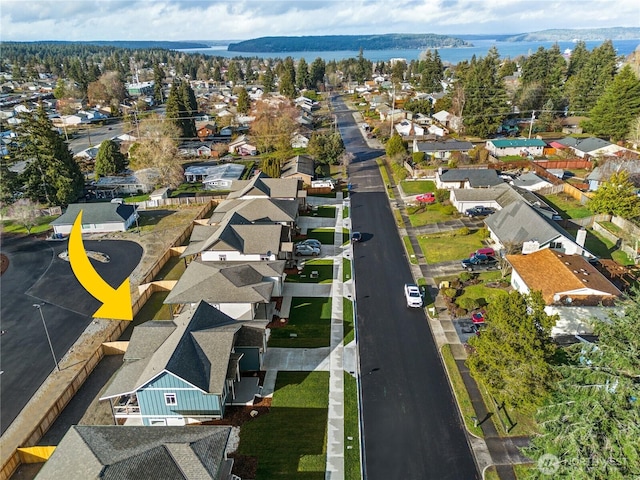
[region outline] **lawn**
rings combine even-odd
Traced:
[[[572,197],[564,193],[560,193],[558,194],[554,194],[543,196],[543,200],[556,210],[564,218],[574,218],[576,219],[590,217],[594,214],[587,207]]]
[[[152,293],[148,300],[134,317],[127,327],[120,338],[120,340],[129,340],[133,332],[133,328],[146,322],[152,320],[172,320],[171,312],[169,306],[164,304],[163,303],[170,291],[162,291],[153,293]]]
[[[285,326],[271,329],[271,335],[269,341],[269,347],[308,348],[325,347],[330,345],[331,315],[331,298],[323,297],[293,297],[288,323]]]
[[[150,195],[148,194],[142,194],[144,195],[139,195],[127,197],[124,198],[124,202],[129,204],[130,203],[134,203],[146,201],[150,199]]]
[[[154,278],[154,280],[178,280],[182,275],[186,269],[185,260],[176,255],[170,257],[165,264]]]
[[[624,252],[616,248],[614,243],[591,229],[587,229],[587,236],[585,242],[586,249],[598,257],[605,259],[612,259],[621,265],[630,266],[634,264],[633,260]],[[575,237],[577,230],[575,229],[568,229],[566,230]]]
[[[343,219],[349,217],[349,207],[345,207],[347,206],[343,207],[342,212]]]
[[[305,262],[301,274],[288,274],[285,281],[293,283],[333,283],[333,260],[321,259],[313,259]],[[311,272],[317,272],[317,277],[311,277]]]
[[[343,338],[344,346],[354,340],[355,336],[354,326],[353,309],[353,302],[347,298],[343,298]]]
[[[439,203],[428,205],[422,205],[418,207],[410,207],[408,210],[409,217],[411,225],[415,227],[436,223],[445,222],[459,217],[459,215],[455,208],[450,205],[443,205]]]
[[[343,258],[343,282],[345,282],[351,279],[351,262],[349,259]]]
[[[471,253],[484,246],[483,242],[483,236],[487,233],[483,228],[467,235],[456,235],[456,236],[436,234],[441,236],[429,235],[418,236],[418,242],[426,259],[427,263],[437,263],[447,261],[460,260],[468,257]]]
[[[336,214],[336,206],[319,206],[318,208],[313,208],[309,211],[302,214],[304,216],[308,216],[326,218],[335,218]]]
[[[56,216],[46,216],[38,217],[36,221],[36,225],[31,228],[30,234],[34,235],[43,233],[51,230],[49,223],[58,218],[57,214]],[[11,220],[2,220],[2,229],[3,233],[22,234],[27,234],[27,229],[18,222]]]
[[[507,291],[499,288],[487,287],[483,282],[475,285],[471,285],[464,288],[463,292],[460,296],[456,297],[456,304],[461,306],[461,300],[464,298],[483,299],[488,305],[497,298],[508,295]],[[491,272],[499,276],[501,272]]]
[[[407,236],[403,236],[403,242],[411,264],[417,265],[418,261],[414,250],[409,237]]]
[[[432,193],[436,191],[436,187],[434,182],[429,180],[423,180],[409,181],[405,180],[400,183],[402,189],[406,195],[415,195],[423,193],[431,192]]]
[[[174,190],[170,194],[171,197],[177,197],[183,195],[194,195],[197,193],[204,193],[208,191],[203,188],[202,183],[189,183],[185,182],[180,185]]]
[[[330,245],[334,244],[334,239],[335,229],[331,228],[315,228],[307,231],[307,238],[311,238],[319,240],[322,244],[326,244]],[[343,229],[343,244],[350,240],[349,235],[348,229]]]
[[[392,188],[390,188],[391,183],[390,180],[385,162],[381,159],[377,159],[376,162],[379,168],[380,173],[383,181],[387,188],[387,193],[390,199],[395,199]]]
[[[351,376],[348,372],[344,372],[344,439],[345,445],[344,456],[345,480],[361,480],[360,462],[359,433],[359,421],[358,400],[357,383],[355,378]]]
[[[448,375],[454,391],[456,400],[467,430],[479,437],[483,437],[483,432],[481,427],[474,424],[473,417],[478,418],[461,375],[454,358],[449,344],[445,344],[441,350]]]
[[[488,412],[494,412],[491,416],[491,420],[496,428],[500,436],[506,437],[513,436],[529,436],[534,434],[538,431],[536,422],[533,415],[524,415],[517,411],[509,407],[506,409],[498,409],[486,388],[476,379],[478,388],[481,393]]]
[[[329,372],[280,372],[277,376],[276,385],[272,403],[269,413],[259,416],[244,424],[241,428],[238,454],[257,458],[257,469],[256,480],[269,480],[277,478],[287,480],[324,480],[326,467],[326,437],[328,404]]]

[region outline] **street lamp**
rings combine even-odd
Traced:
[[[60,371],[60,368],[57,360],[55,354],[50,338],[43,313],[41,308],[43,304],[33,304],[33,308],[34,306],[40,313],[40,314],[43,324],[47,338],[48,342],[57,370]]]

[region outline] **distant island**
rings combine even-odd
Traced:
[[[264,37],[233,43],[228,46],[228,51],[245,52],[262,52],[267,53],[309,51],[335,51],[352,50],[356,51],[362,48],[368,50],[419,49],[432,48],[444,48],[474,46],[459,38],[434,34],[385,34],[383,35],[343,35],[283,37]]]
[[[103,41],[99,40],[93,41],[70,41],[44,40],[33,42],[4,42],[7,43],[16,43],[33,44],[37,43],[48,44],[77,44],[92,45],[104,47],[114,47],[126,49],[163,49],[167,50],[190,49],[199,49],[208,48],[213,44],[220,44],[215,42],[170,41],[134,40],[125,40]]]
[[[574,29],[553,29],[520,34],[506,37],[504,41],[516,42],[523,41],[572,41],[576,40],[587,41],[616,40],[627,40],[640,39],[640,28],[634,27],[614,27],[610,28]]]

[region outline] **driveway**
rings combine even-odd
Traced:
[[[40,315],[34,304],[43,304],[41,308],[57,360],[61,359],[92,321],[92,315],[100,305],[79,283],[74,276],[69,263],[59,258],[58,254],[67,248],[66,242],[53,242],[27,237],[3,236],[2,241],[2,251],[9,259],[9,267],[1,277],[2,287],[0,292],[2,327],[4,333],[0,339],[0,362],[2,370],[0,400],[2,407],[0,413],[0,431],[4,432],[55,367]],[[117,287],[133,270],[142,256],[142,249],[136,242],[105,240],[101,241],[85,241],[85,249],[104,253],[110,257],[110,263],[102,263],[91,260],[97,271],[110,285]]]

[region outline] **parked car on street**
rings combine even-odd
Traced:
[[[419,308],[423,306],[423,301],[421,293],[417,285],[413,284],[404,284],[404,293],[407,304],[407,307],[412,307]]]
[[[492,208],[481,206],[475,206],[466,210],[465,211],[465,215],[469,217],[486,216],[492,214],[495,210]]]
[[[351,238],[351,242],[356,243],[356,242],[360,242],[362,238],[362,236],[361,232],[355,231],[356,232],[352,232]]]
[[[302,256],[316,256],[320,255],[320,249],[312,246],[310,245],[296,245],[295,250],[295,254]]]
[[[312,239],[307,239],[300,242],[296,244],[296,248],[299,245],[305,245],[312,246],[312,247],[320,249],[321,247],[321,243],[319,240],[311,238]]]
[[[429,203],[427,204],[434,203],[436,200],[435,195],[432,193],[423,193],[425,194],[421,194],[416,197],[416,201],[422,203]]]
[[[462,268],[468,271],[481,270],[486,270],[495,269],[499,268],[499,261],[493,256],[482,254],[475,254],[470,257],[462,260]]]

